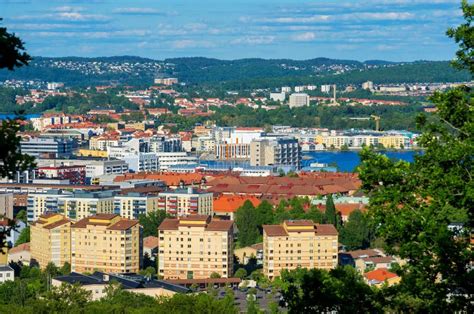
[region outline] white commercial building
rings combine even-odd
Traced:
[[[285,92],[282,92],[278,93],[270,93],[270,99],[275,101],[284,102],[285,100],[286,94]]]
[[[158,170],[163,171],[167,171],[170,166],[177,165],[181,165],[196,164],[197,162],[197,157],[193,156],[189,156],[186,152],[162,152],[156,154],[158,163]]]
[[[300,107],[305,106],[309,106],[310,102],[310,98],[308,94],[304,93],[293,93],[295,94],[291,94],[289,98],[289,104],[290,108]]]

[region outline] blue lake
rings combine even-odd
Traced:
[[[0,114],[0,120],[11,119],[16,117],[16,115],[14,114]],[[42,116],[39,114],[28,114],[23,116],[27,119],[36,118]]]
[[[350,172],[354,171],[356,167],[360,164],[360,160],[358,152],[354,151],[340,152],[331,152],[323,151],[321,152],[312,152],[303,154],[304,158],[302,161],[302,166],[304,167],[308,166],[312,163],[316,162],[321,163],[333,164],[336,163],[339,171]],[[402,160],[412,162],[414,161],[414,156],[420,153],[415,151],[386,151],[388,152],[381,152],[386,155],[390,158],[396,160]],[[310,157],[310,159],[306,158]]]

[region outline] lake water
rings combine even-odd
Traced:
[[[14,114],[0,114],[0,120],[4,120],[9,118],[11,119],[16,117],[16,115]],[[36,118],[42,116],[39,114],[27,114],[29,115],[24,115],[24,116],[27,120],[32,118]]]
[[[312,152],[303,154],[304,158],[302,161],[302,166],[305,167],[310,165],[311,163],[318,162],[318,163],[337,164],[338,169],[339,171],[350,172],[354,171],[356,167],[360,164],[360,160],[358,152],[354,151],[338,152],[332,152],[322,151],[320,152]],[[390,158],[396,160],[402,160],[412,162],[414,161],[414,156],[420,152],[412,151],[386,151],[388,152],[381,152],[386,155]],[[311,159],[305,159],[309,157]]]

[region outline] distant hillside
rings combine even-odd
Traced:
[[[405,63],[398,63],[380,60],[359,61],[318,58],[307,60],[273,59],[257,59],[221,60],[201,57],[179,58],[156,60],[132,56],[119,56],[115,57],[85,58],[73,57],[53,58],[35,57],[30,66],[21,68],[13,72],[0,70],[0,81],[8,79],[24,80],[57,81],[63,82],[70,86],[87,86],[113,83],[137,85],[148,85],[153,82],[153,78],[159,75],[170,75],[178,77],[182,82],[193,85],[220,85],[227,88],[265,88],[286,85],[335,83],[340,84],[359,84],[370,79],[376,83],[451,82],[471,80],[471,75],[466,72],[454,70],[447,61],[436,62],[432,61],[424,61]]]

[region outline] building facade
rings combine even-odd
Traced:
[[[157,196],[146,195],[138,193],[129,193],[124,195],[118,195],[114,197],[114,213],[119,215],[124,218],[131,219],[138,219],[141,214],[146,214],[159,209],[158,200],[159,202],[159,197]]]
[[[210,278],[212,273],[218,273],[221,277],[226,278],[232,277],[233,271],[233,221],[227,220],[213,220],[210,216],[196,215],[192,215],[178,219],[165,219],[158,229],[159,233],[158,274],[165,279],[199,279]]]
[[[158,208],[160,210],[164,210],[168,213],[175,216],[183,216],[195,214],[204,215],[213,215],[213,194],[211,193],[200,191],[189,187],[186,189],[178,189],[159,193]]]
[[[297,220],[295,221],[285,221],[280,225],[263,225],[263,254],[264,258],[263,267],[263,274],[271,280],[279,276],[283,269],[291,270],[299,267],[311,269],[311,268],[332,269],[336,267],[338,262],[338,233],[334,225],[316,224],[308,220]]]
[[[71,221],[64,216],[59,214],[46,214],[40,216],[38,220],[30,225],[31,242],[30,240],[31,259],[37,263],[43,269],[51,262],[61,268],[66,262],[71,263]]]
[[[273,165],[290,166],[300,170],[302,156],[300,147],[296,138],[266,138],[264,139],[254,140],[250,145],[250,162],[251,166],[268,166]]]
[[[45,155],[55,158],[59,158],[70,157],[72,154],[74,146],[74,140],[65,138],[32,138],[20,141],[21,152],[35,157],[39,157]]]
[[[308,94],[302,93],[294,93],[289,96],[289,104],[290,108],[301,107],[305,106],[309,106],[310,102],[310,98]]]
[[[92,272],[96,270],[113,273],[136,273],[139,271],[142,259],[141,248],[142,250],[142,233],[141,228],[137,220],[131,220],[122,218],[118,215],[112,214],[99,214],[82,219],[71,226],[71,270],[75,272]]]

